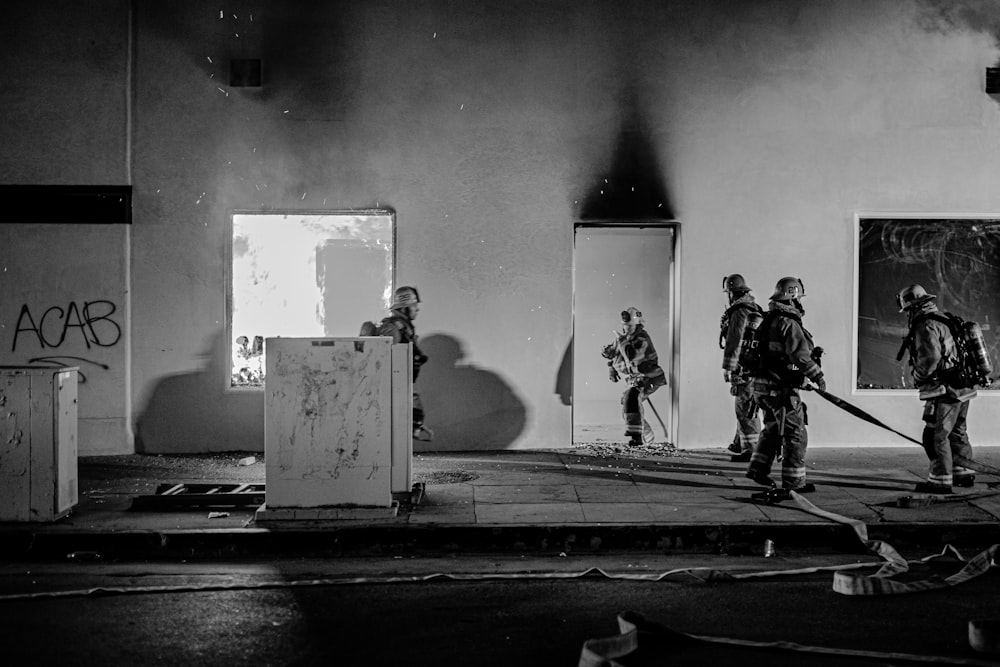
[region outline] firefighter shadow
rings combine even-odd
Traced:
[[[155,383],[145,404],[138,410],[134,426],[136,453],[200,453],[214,451],[253,449],[259,451],[259,446],[247,448],[246,443],[261,443],[264,426],[264,391],[226,392],[219,387],[227,370],[224,365],[231,355],[231,347],[227,345],[224,330],[220,330],[211,336],[206,348],[200,355],[204,364],[201,369],[165,376]]]
[[[425,423],[435,432],[432,442],[414,442],[415,451],[449,451],[506,449],[523,431],[526,424],[526,405],[499,375],[462,362],[465,354],[460,342],[451,336],[440,333],[420,338],[420,348],[430,359],[421,369],[415,390],[420,395],[426,414]]]

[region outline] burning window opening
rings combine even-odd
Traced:
[[[382,317],[390,302],[393,285],[394,243],[394,215],[387,211],[307,214],[300,213],[234,214],[233,219],[229,336],[231,343],[230,388],[260,388],[264,385],[265,351],[264,339],[268,337],[347,337],[357,335],[361,321]]]

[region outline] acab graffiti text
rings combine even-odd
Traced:
[[[116,311],[115,303],[106,300],[85,301],[81,308],[72,300],[65,309],[58,306],[48,307],[37,321],[33,316],[27,304],[22,305],[14,334],[12,352],[16,351],[19,339],[22,334],[35,339],[41,348],[59,348],[70,339],[78,337],[72,332],[77,331],[88,349],[93,345],[100,347],[111,347],[121,339],[122,329],[111,317]]]

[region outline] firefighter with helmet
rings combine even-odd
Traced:
[[[723,290],[728,296],[728,306],[722,315],[719,344],[723,351],[722,369],[724,381],[730,385],[730,393],[734,398],[736,430],[733,442],[728,447],[732,453],[731,462],[749,462],[758,442],[761,428],[757,405],[753,393],[753,386],[748,370],[740,366],[739,359],[745,332],[749,329],[756,329],[762,318],[763,310],[756,302],[743,276],[739,274],[732,274],[723,278]]]
[[[382,320],[377,330],[377,336],[390,336],[395,344],[413,343],[413,381],[416,382],[421,367],[429,359],[418,347],[418,340],[413,322],[419,313],[421,300],[415,287],[402,286],[395,289],[390,307],[390,314]],[[412,420],[414,440],[429,441],[433,439],[433,432],[424,425],[424,410],[419,394],[414,390]]]
[[[807,414],[799,392],[807,379],[825,392],[826,384],[819,360],[823,349],[814,346],[812,337],[802,324],[803,308],[801,300],[805,295],[804,284],[798,277],[785,277],[778,281],[769,302],[769,308],[759,327],[757,337],[760,354],[759,368],[755,369],[754,390],[755,398],[762,411],[764,425],[757,449],[753,454],[746,476],[760,485],[775,487],[769,475],[773,461],[781,450],[781,489],[774,488],[762,493],[753,494],[752,498],[769,502],[789,498],[791,490],[801,493],[814,491],[815,487],[806,481]]]
[[[922,493],[951,494],[953,486],[972,487],[975,479],[973,470],[957,464],[955,460],[972,459],[972,450],[967,431],[967,417],[970,399],[978,395],[974,385],[970,386],[960,378],[958,351],[951,330],[936,304],[936,295],[930,294],[919,284],[912,284],[902,289],[895,297],[899,312],[907,314],[909,331],[900,353],[900,360],[905,349],[909,351],[912,377],[919,392],[919,398],[924,401],[922,444],[930,461],[927,481],[917,484],[915,491]]]
[[[614,341],[602,348],[602,356],[608,360],[610,381],[617,382],[624,377],[627,385],[621,399],[623,416],[626,427],[625,434],[633,445],[652,444],[654,437],[652,429],[644,418],[643,401],[660,387],[667,384],[665,373],[658,363],[658,356],[652,341],[645,328],[642,312],[633,306],[621,312],[621,328]]]

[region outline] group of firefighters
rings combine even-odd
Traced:
[[[736,433],[730,446],[731,461],[749,463],[745,477],[768,488],[752,497],[769,502],[790,498],[790,492],[808,493],[816,490],[806,479],[807,413],[799,391],[805,389],[827,392],[821,362],[822,348],[815,345],[810,333],[803,325],[805,287],[798,277],[784,277],[777,282],[766,311],[757,304],[743,276],[733,273],[722,280],[729,301],[721,319],[720,336],[723,376],[735,401]],[[953,333],[937,314],[936,297],[919,285],[909,285],[896,295],[899,312],[907,314],[910,335],[906,338],[913,380],[924,403],[922,444],[930,462],[927,480],[916,485],[917,493],[950,494],[954,486],[973,487],[974,471],[962,464],[971,461],[972,452],[966,427],[969,400],[976,395],[975,386],[956,380],[958,374],[951,372],[959,361]],[[624,376],[628,385],[622,397],[625,432],[633,443],[652,442],[652,431],[643,416],[643,401],[667,382],[639,310],[633,307],[622,312],[622,328],[615,341],[601,350],[608,363],[612,382]],[[781,483],[779,487],[769,476],[775,459],[781,461]]]
[[[722,281],[729,302],[721,318],[720,336],[723,376],[735,401],[736,433],[730,447],[732,461],[748,463],[746,477],[768,489],[753,496],[770,502],[790,497],[790,492],[807,493],[816,489],[806,480],[807,414],[800,390],[827,390],[821,363],[822,351],[803,324],[805,288],[801,279],[792,276],[779,279],[770,297],[767,311],[757,304],[742,274],[731,274]],[[901,289],[896,298],[900,313],[907,313],[909,333],[906,340],[913,380],[924,403],[922,443],[930,462],[927,480],[916,485],[916,493],[951,494],[953,486],[970,487],[975,483],[974,471],[962,464],[971,461],[972,451],[966,426],[970,398],[976,396],[976,386],[955,380],[954,368],[959,362],[954,335],[938,312],[935,296],[916,283]],[[643,401],[668,382],[640,310],[634,306],[621,311],[621,327],[613,342],[602,348],[612,382],[626,381],[621,401],[626,434],[632,444],[653,443],[653,430],[644,417]],[[406,286],[395,289],[389,315],[380,322],[377,336],[392,336],[394,343],[413,343],[413,380],[427,359],[418,346],[414,325],[421,302],[416,288]],[[433,434],[425,425],[420,396],[414,392],[413,433],[416,440],[432,440]],[[776,458],[781,464],[781,487],[769,477]]]

